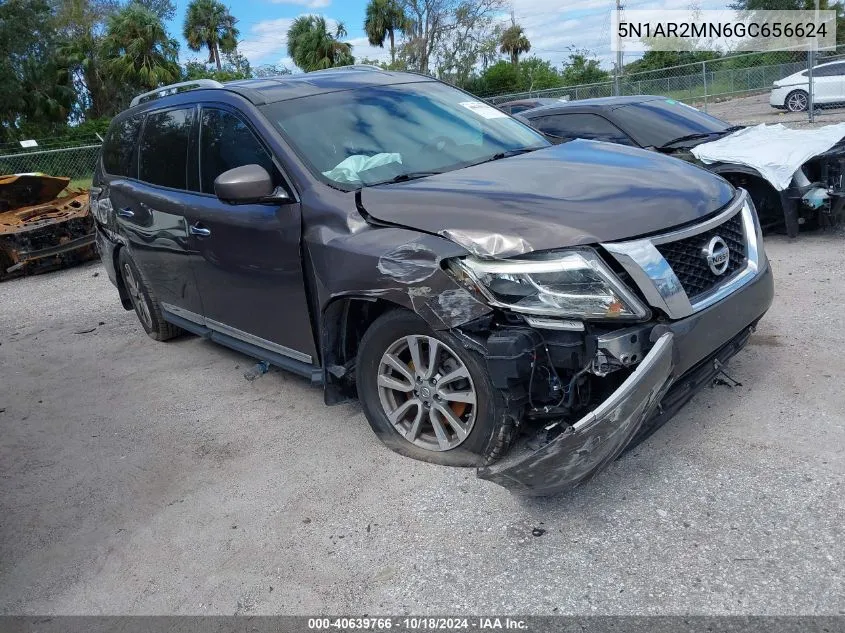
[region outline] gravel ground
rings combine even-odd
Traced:
[[[320,390],[276,370],[251,383],[242,378],[251,359],[191,336],[160,344],[143,335],[134,313],[124,311],[99,263],[0,284],[0,475],[0,613],[97,614],[435,613],[486,612],[533,614],[845,614],[845,575],[842,544],[845,533],[845,413],[842,306],[845,283],[841,233],[829,232],[766,240],[778,284],[775,304],[746,348],[727,370],[742,386],[708,388],[663,429],[581,489],[553,499],[525,500],[476,477],[470,470],[432,466],[395,455],[375,440],[358,406],[324,407]]]
[[[769,105],[769,93],[744,97],[713,103],[709,103],[706,108],[707,112],[717,117],[735,124],[750,125],[762,123],[770,124],[783,123],[792,128],[812,128],[845,121],[845,108],[827,108],[816,110],[815,123],[809,124],[807,112],[793,113],[775,109]],[[703,107],[702,103],[698,105],[699,109]]]

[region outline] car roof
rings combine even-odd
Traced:
[[[508,101],[498,104],[500,106],[505,106],[527,104],[536,103],[545,104],[562,103],[565,101],[560,97],[537,97],[533,98],[526,98]]]
[[[208,98],[209,94],[221,90],[238,94],[255,105],[260,105],[326,93],[349,90],[365,87],[391,85],[416,82],[437,81],[433,77],[415,73],[385,71],[377,67],[363,66],[349,66],[298,74],[230,81],[213,87],[201,85],[198,90],[187,91],[195,94],[198,101]],[[185,91],[143,101],[125,112],[139,112],[153,104],[157,107],[166,106],[169,101],[184,101]],[[159,90],[167,90],[166,85]]]
[[[565,102],[561,102],[550,105],[545,105],[520,113],[524,116],[531,118],[552,113],[559,110],[571,110],[575,109],[588,110],[601,110],[658,100],[665,100],[666,97],[651,95],[640,95],[636,96],[605,97],[586,99]]]

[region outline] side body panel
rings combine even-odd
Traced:
[[[111,184],[110,191],[111,202],[114,207],[118,231],[125,238],[132,257],[161,302],[174,305],[191,312],[202,313],[202,304],[193,270],[193,261],[197,256],[189,240],[185,215],[188,193],[149,185],[138,181],[123,180]]]
[[[311,326],[304,284],[300,246],[301,228],[300,205],[296,203],[281,205],[230,205],[212,196],[197,195],[185,212],[190,226],[208,231],[210,235],[190,235],[191,250],[197,253],[195,271],[203,304],[205,318],[288,348],[300,360],[310,362],[317,354]]]

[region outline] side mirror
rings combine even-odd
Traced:
[[[271,176],[264,168],[256,164],[250,164],[231,169],[219,175],[214,182],[215,193],[219,199],[234,204],[242,204],[266,202],[282,202],[290,199],[288,195],[281,186],[274,189]]]

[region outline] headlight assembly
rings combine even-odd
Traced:
[[[617,278],[592,249],[581,249],[541,253],[516,259],[486,260],[470,257],[452,260],[449,265],[454,274],[473,284],[491,305],[505,307],[520,313],[598,320],[614,319],[641,320],[649,315],[648,309]]]

